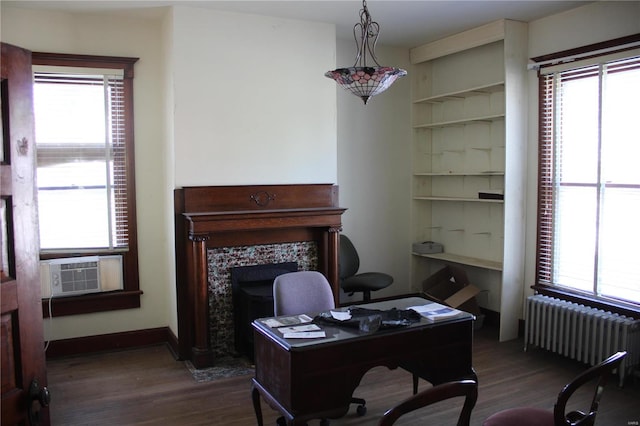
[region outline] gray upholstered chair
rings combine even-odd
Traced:
[[[334,297],[331,287],[324,275],[316,271],[298,271],[277,276],[274,280],[273,290],[274,310],[274,316],[291,315],[295,315],[305,313],[317,313],[330,310],[335,308]]]
[[[379,272],[372,272],[358,273],[360,265],[360,260],[354,245],[346,235],[340,234],[339,267],[340,284],[343,290],[350,295],[356,292],[363,292],[363,301],[369,301],[371,298],[371,291],[376,291],[387,287],[393,283],[393,277],[385,273]]]
[[[441,401],[456,397],[465,397],[461,412],[458,419],[457,426],[469,426],[470,422],[471,413],[476,403],[478,394],[478,388],[476,380],[461,380],[457,381],[444,383],[427,389],[418,393],[407,399],[385,412],[378,426],[390,426],[396,422],[399,417],[408,413],[425,407]]]
[[[559,394],[553,411],[543,409],[535,407],[526,407],[507,409],[494,414],[484,422],[482,426],[572,426],[576,425],[585,426],[594,426],[601,395],[608,380],[614,370],[619,367],[627,352],[622,351],[613,355],[579,375],[570,383],[563,388]],[[582,386],[590,383],[594,384],[594,395],[589,410],[585,412],[576,410],[566,413],[567,403],[576,390]]]

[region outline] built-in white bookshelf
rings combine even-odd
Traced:
[[[444,253],[424,254],[412,253],[412,285],[418,289],[425,278],[448,263],[465,268],[473,284],[483,289],[478,301],[482,307],[501,313],[500,338],[506,340],[517,337],[518,320],[521,311],[524,274],[524,208],[526,113],[527,98],[526,65],[527,28],[525,23],[502,20],[412,49],[413,143],[412,232],[414,242],[435,241],[444,245]]]

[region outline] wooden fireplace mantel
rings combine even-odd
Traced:
[[[318,270],[324,274],[332,285],[336,306],[339,302],[339,275],[338,266],[339,232],[341,228],[341,216],[346,209],[338,207],[338,186],[330,184],[268,185],[189,187],[176,189],[174,193],[176,243],[176,265],[179,345],[179,356],[183,359],[190,359],[196,368],[203,368],[215,364],[209,341],[209,317],[207,248],[227,247],[307,241],[315,241],[318,247]]]
[[[224,212],[192,213],[185,212],[183,216],[189,222],[189,236],[195,236],[203,234],[238,231],[308,227],[330,226],[335,224],[336,216],[340,216],[344,210],[340,208],[311,208],[307,209],[265,210]]]

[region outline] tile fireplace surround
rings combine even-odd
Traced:
[[[175,189],[174,196],[176,235],[176,280],[178,313],[179,355],[181,359],[191,360],[196,368],[205,368],[215,365],[215,358],[227,354],[233,347],[233,328],[229,267],[293,261],[298,261],[300,270],[315,269],[325,274],[332,286],[337,304],[339,295],[338,258],[338,238],[341,227],[341,216],[346,209],[338,207],[338,187],[330,184],[302,184],[298,185],[268,185],[189,187]]]
[[[207,250],[209,311],[209,332],[210,343],[215,359],[235,352],[234,341],[233,306],[232,297],[231,268],[243,266],[249,266],[273,264],[288,262],[297,262],[299,270],[317,270],[317,246],[314,241],[277,244],[269,244],[249,246],[215,248]]]

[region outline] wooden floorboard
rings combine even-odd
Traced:
[[[48,360],[48,381],[52,396],[51,411],[52,425],[82,425],[219,425],[242,426],[256,424],[250,396],[250,376],[243,376],[202,383],[196,383],[182,361],[175,361],[166,346],[155,346],[139,349]],[[585,368],[583,364],[537,349],[524,352],[521,340],[499,343],[494,329],[485,327],[477,332],[474,341],[474,363],[480,382],[478,401],[472,415],[472,425],[480,425],[487,416],[504,408],[524,405],[551,408],[561,388]],[[379,367],[367,372],[356,392],[356,396],[366,398],[368,411],[364,417],[357,417],[354,406],[345,418],[330,421],[332,425],[375,425],[385,409],[411,395],[411,377],[407,372]],[[619,388],[616,380],[611,380],[604,392],[596,426],[627,426],[640,424],[640,380],[627,380],[623,389]],[[402,418],[398,425],[454,425],[461,401],[452,400],[410,414]],[[262,401],[265,425],[274,425],[278,414]],[[576,403],[584,402],[590,395],[576,394]],[[421,382],[421,388],[429,387],[429,383]]]

